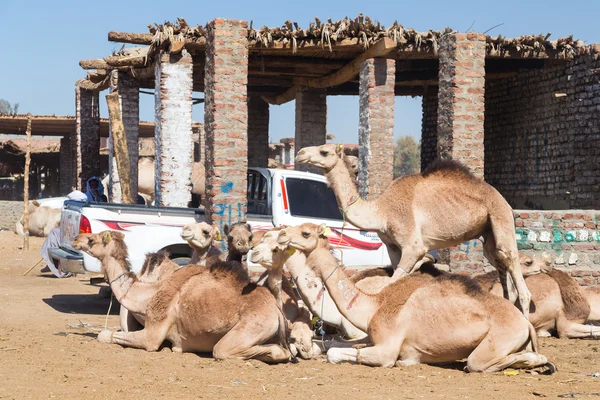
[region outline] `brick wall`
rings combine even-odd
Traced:
[[[92,176],[99,176],[101,171],[99,154],[100,146],[100,126],[99,103],[99,92],[76,87],[76,123],[75,142],[73,146],[75,150],[72,168],[76,175],[77,183],[79,189],[85,191],[87,180]]]
[[[570,210],[550,211],[528,210],[514,210],[516,230],[516,237],[519,250],[527,254],[541,256],[545,253],[551,256],[553,267],[563,269],[571,273],[583,285],[600,284],[600,210]],[[478,239],[460,245],[451,252],[444,251],[440,252],[440,261],[450,264],[451,271],[455,272],[459,271],[474,274],[483,272],[483,255],[482,244]],[[488,270],[492,267],[485,261]]]
[[[294,158],[298,151],[305,147],[322,145],[326,143],[327,108],[326,99],[326,89],[322,89],[303,87],[297,87],[295,106],[295,149]],[[324,172],[319,168],[310,166],[305,164],[294,164],[296,170],[306,171],[321,174]]]
[[[455,159],[466,165],[478,176],[483,176],[484,170],[484,140],[483,136],[485,79],[485,35],[473,33],[464,34],[457,33],[444,36],[440,44],[439,55],[440,59],[439,66],[438,146],[438,156],[443,159]]]
[[[360,195],[365,199],[375,199],[389,186],[393,179],[394,137],[395,75],[395,60],[377,58],[364,61],[360,65],[359,108],[359,169],[358,178]]]
[[[248,52],[247,25],[245,21],[216,19],[207,25],[207,43],[205,73],[205,104],[206,162],[207,178],[206,182],[207,214],[207,221],[217,223],[222,229],[225,224],[246,220],[247,203],[248,129],[247,85],[248,75]]]
[[[580,57],[564,66],[521,72],[516,77],[488,82],[486,89],[485,143],[485,179],[498,189],[514,208],[551,209],[570,208],[600,209],[600,164],[598,160],[600,148],[600,62],[589,55]]]
[[[71,187],[76,185],[75,175],[73,171],[73,156],[74,150],[72,146],[72,140],[68,137],[63,137],[60,141],[59,169],[60,191],[61,194],[67,194],[71,192]]]
[[[0,201],[0,229],[15,231],[15,224],[18,219],[22,215],[24,207],[23,201]]]
[[[267,103],[258,96],[253,96],[248,98],[248,165],[254,167],[260,167],[264,168],[268,167],[269,145],[269,104]]]
[[[162,53],[155,64],[155,80],[156,84],[155,97],[155,170],[155,204],[159,206],[186,207],[191,198],[191,176],[194,146],[192,127],[192,87],[193,61],[191,55],[184,49],[180,54],[174,54]]]
[[[428,165],[436,159],[437,155],[437,129],[438,87],[427,87],[422,98],[422,123],[421,146],[421,171],[425,170]]]

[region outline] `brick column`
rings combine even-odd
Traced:
[[[304,87],[298,87],[296,92],[295,127],[295,147],[294,158],[298,151],[305,147],[322,145],[326,143],[327,106],[326,101],[326,89],[320,89]],[[295,170],[306,171],[321,174],[323,173],[320,168],[309,166],[305,164],[295,164]]]
[[[438,156],[442,159],[454,159],[466,165],[477,175],[483,177],[484,171],[484,122],[485,64],[486,46],[485,35],[473,33],[464,34],[457,33],[444,36],[441,42],[439,51],[440,65],[439,73],[438,136]]]
[[[207,42],[205,72],[205,109],[206,157],[205,163],[207,176],[206,182],[207,222],[216,223],[222,228],[224,225],[246,220],[247,204],[248,130],[248,110],[247,93],[248,71],[248,52],[247,25],[245,21],[222,19],[218,18],[209,23],[207,27]]]
[[[72,146],[71,138],[66,136],[60,139],[59,172],[59,186],[60,196],[65,196],[71,192],[71,188],[77,185],[74,172],[73,174],[73,158],[74,150]]]
[[[393,179],[394,135],[395,75],[395,60],[379,59],[368,59],[361,63],[360,71],[359,102],[360,111],[359,128],[359,193],[363,199],[376,198],[389,186]]]
[[[185,49],[179,54],[170,55],[162,52],[155,64],[155,185],[155,204],[159,206],[186,207],[191,199],[191,176],[194,146],[192,132],[193,61],[191,56]]]
[[[75,152],[75,156],[73,160],[77,186],[80,190],[85,191],[86,185],[86,181],[92,176],[99,176],[100,172],[100,158],[99,154],[100,146],[100,127],[99,104],[99,93],[78,87],[76,87],[76,128],[74,148]]]
[[[437,156],[437,123],[438,101],[438,88],[434,86],[430,86],[425,89],[425,92],[422,98],[422,124],[421,147],[421,171],[425,170],[429,164],[433,162]]]
[[[253,96],[248,98],[248,166],[257,167],[268,168],[269,143],[269,104],[267,103],[258,96]]]
[[[135,81],[130,77],[124,73],[116,71],[111,71],[111,83],[110,90],[119,94],[122,117],[125,131],[130,161],[131,173],[131,180],[130,184],[134,199],[138,192],[138,170],[139,148],[139,89]],[[108,144],[109,156],[109,184],[107,189],[109,201],[117,203],[122,203],[122,195],[116,160],[114,156],[114,145],[112,134],[109,134]]]
[[[476,176],[484,177],[484,118],[485,104],[484,100],[485,86],[485,35],[473,33],[464,34],[457,33],[444,36],[440,44],[439,56],[440,60],[438,102],[437,156],[442,159],[454,159],[469,167]],[[471,240],[451,249],[444,249],[438,252],[441,261],[450,264],[452,271],[473,271],[479,269],[484,260],[481,241]]]

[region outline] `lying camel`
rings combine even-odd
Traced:
[[[215,359],[241,358],[246,359],[254,358],[267,362],[286,362],[295,359],[287,348],[287,333],[285,327],[285,319],[268,289],[248,284],[248,276],[239,263],[217,261],[209,267],[193,265],[178,269],[167,278],[151,284],[141,282],[131,270],[126,259],[127,251],[122,232],[106,231],[95,234],[79,234],[72,243],[75,249],[89,248],[88,253],[102,261],[102,272],[120,304],[134,313],[145,314],[145,328],[134,332],[120,332],[102,331],[98,336],[98,341],[153,351],[157,351],[165,339],[172,343],[173,352],[212,352]],[[276,337],[281,345],[271,343]]]
[[[275,297],[280,308],[284,311],[284,315],[291,324],[290,335],[290,347],[293,355],[300,354],[303,359],[311,359],[314,353],[319,354],[319,347],[312,344],[313,332],[310,312],[300,299],[296,296],[283,273],[284,264],[294,252],[282,248],[277,242],[278,230],[259,232],[253,238],[258,241],[252,248],[251,261],[264,267],[267,271],[267,286]],[[287,286],[285,291],[282,286]]]
[[[512,209],[499,192],[482,179],[476,177],[464,166],[454,161],[438,161],[422,173],[396,179],[376,200],[363,200],[358,193],[345,162],[343,145],[324,144],[326,145],[302,148],[296,155],[296,162],[322,168],[342,210],[345,217],[352,224],[362,229],[376,231],[387,248],[394,272],[394,280],[418,268],[425,254],[430,250],[446,248],[483,236],[485,257],[499,271],[505,296],[513,302],[518,298],[523,314],[527,317],[529,313],[530,294],[520,269]]]
[[[61,209],[56,209],[46,206],[41,206],[35,199],[28,202],[29,221],[28,226],[29,235],[32,236],[47,237],[51,229],[59,226],[61,217]],[[23,225],[24,215],[21,215],[15,226],[17,235],[25,236],[24,227]]]
[[[532,368],[547,366],[553,371],[553,367],[543,355],[537,353],[537,338],[532,325],[508,300],[484,292],[479,285],[467,277],[451,274],[443,274],[436,278],[422,274],[412,274],[387,286],[378,295],[369,295],[360,291],[338,267],[337,261],[328,248],[326,226],[307,223],[294,227],[288,227],[280,231],[278,242],[306,253],[308,263],[324,281],[327,288],[341,313],[358,328],[368,331],[373,346],[361,349],[355,348],[333,348],[328,351],[328,361],[334,363],[349,362],[388,367],[399,365],[405,366],[421,363],[443,363],[467,358],[466,370],[473,372],[495,372],[508,367],[519,368]]]
[[[552,268],[547,264],[544,269],[546,273],[526,277],[527,284],[532,294],[532,306],[530,314],[530,320],[537,332],[538,336],[547,337],[551,336],[551,331],[555,331],[560,338],[598,338],[600,334],[600,327],[589,325],[584,325],[585,322],[600,321],[600,287],[590,288],[583,288],[566,272]],[[473,278],[485,289],[498,296],[502,296],[502,290],[497,274],[493,271]]]

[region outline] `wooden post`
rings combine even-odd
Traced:
[[[118,92],[116,91],[106,95],[107,102],[111,127],[111,133],[113,138],[114,152],[117,164],[117,169],[120,180],[123,204],[133,204],[135,203],[131,189],[131,178],[130,174],[131,168],[125,130],[122,118],[120,103]]]
[[[29,248],[29,232],[28,228],[29,218],[29,209],[28,205],[29,197],[29,174],[31,157],[30,153],[31,149],[31,135],[32,119],[32,115],[30,112],[28,115],[28,120],[26,132],[27,141],[26,150],[25,160],[24,177],[24,207],[23,228],[25,236],[24,235],[23,249],[27,251]]]

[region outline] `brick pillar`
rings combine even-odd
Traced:
[[[268,168],[269,143],[269,104],[267,103],[258,96],[253,96],[248,98],[248,166],[257,167]]]
[[[130,184],[134,199],[138,192],[138,170],[139,148],[139,89],[135,81],[130,77],[124,73],[112,70],[110,90],[119,94],[121,110],[129,154],[131,171],[131,180]],[[111,202],[122,203],[122,195],[116,160],[114,156],[114,144],[112,135],[109,131],[108,145],[109,155],[109,182],[107,190],[107,196]]]
[[[60,195],[63,196],[71,192],[71,188],[77,185],[74,172],[73,174],[73,151],[71,138],[66,136],[60,139],[59,172],[59,187]]]
[[[437,156],[437,123],[438,101],[438,88],[434,86],[430,86],[425,89],[425,92],[422,98],[422,124],[421,147],[421,171],[425,170],[429,164],[433,162]]]
[[[326,143],[327,106],[326,101],[326,89],[322,89],[303,87],[298,87],[296,92],[295,127],[295,148],[294,157],[298,151],[305,147],[322,145]],[[295,170],[306,171],[321,174],[323,173],[320,168],[309,166],[305,164],[295,164]]]
[[[193,61],[191,56],[185,49],[178,54],[161,53],[155,65],[155,188],[155,204],[159,206],[186,207],[191,199],[191,176],[194,146],[192,134],[192,102],[193,80]]]
[[[367,60],[361,63],[360,71],[359,102],[360,111],[359,124],[359,193],[363,199],[373,199],[379,196],[389,185],[393,179],[394,135],[395,75],[395,60],[377,58]]]
[[[485,60],[486,50],[485,35],[473,33],[463,34],[457,33],[444,36],[440,44],[439,57],[440,58],[438,104],[437,156],[442,159],[454,159],[469,167],[476,176],[484,177],[484,126]],[[440,261],[450,264],[452,271],[478,271],[484,260],[481,241],[471,240],[451,249],[444,249],[438,252]]]
[[[247,25],[245,21],[222,19],[218,18],[209,23],[207,27],[207,42],[205,72],[205,115],[204,119],[206,138],[206,180],[207,222],[216,223],[222,228],[224,225],[246,220],[247,204],[248,130],[248,110],[247,93],[248,71],[248,52]]]
[[[464,34],[457,33],[444,36],[441,41],[439,53],[439,63],[438,146],[438,156],[442,159],[454,159],[466,165],[478,176],[484,177],[484,124],[485,62],[486,48],[485,35],[473,33]]]
[[[75,156],[73,160],[76,177],[77,187],[84,192],[86,188],[86,181],[92,176],[100,176],[100,158],[99,154],[100,146],[100,127],[99,104],[99,94],[98,92],[76,87],[76,128],[74,148],[75,150]]]

